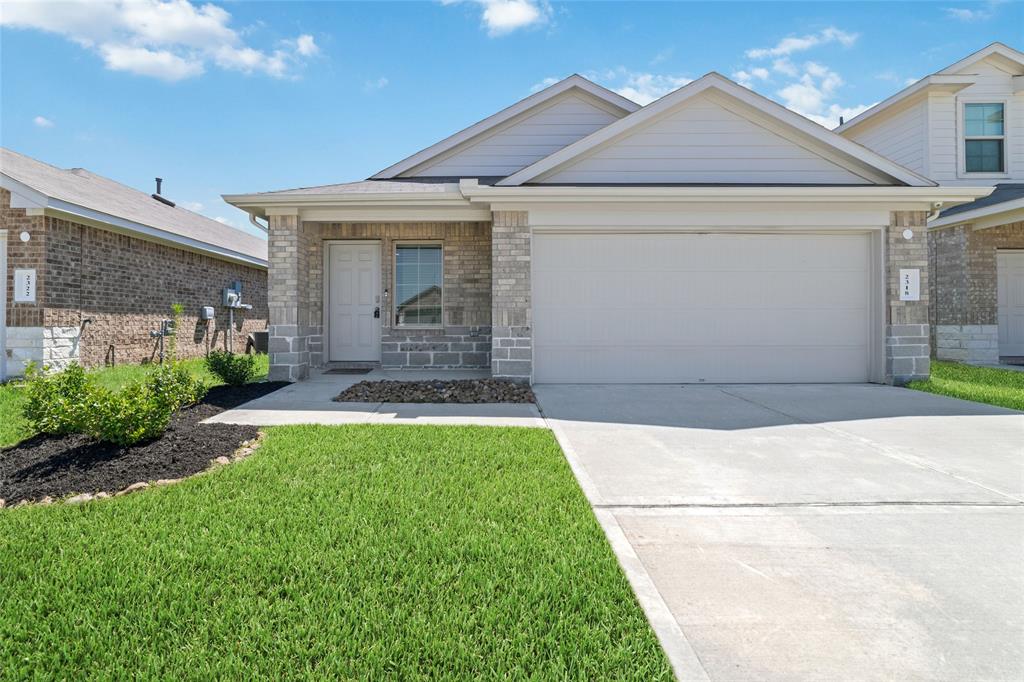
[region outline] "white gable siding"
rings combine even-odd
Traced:
[[[514,119],[481,139],[472,140],[454,149],[440,159],[411,170],[405,177],[468,177],[507,176],[551,154],[620,118],[626,113],[601,105],[591,98],[573,93],[568,93],[562,97],[552,101],[549,106]]]
[[[944,184],[956,184],[973,185],[1024,180],[1024,93],[1013,94],[1013,76],[990,61],[984,60],[964,68],[960,73],[977,75],[978,81],[953,95],[943,94],[929,96],[930,117],[929,138],[932,179]],[[967,174],[962,171],[961,146],[962,124],[960,110],[964,102],[1005,101],[1006,156],[1008,175],[1001,177],[981,177],[976,174]]]
[[[926,154],[927,150],[928,102],[923,100],[874,123],[866,123],[847,134],[848,138],[881,154],[915,172],[927,175]]]
[[[540,179],[541,183],[564,184],[638,183],[833,184],[868,184],[865,179],[733,112],[707,96],[701,95],[686,102],[678,109],[597,149],[583,158]]]

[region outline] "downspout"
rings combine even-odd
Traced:
[[[254,213],[250,212],[247,212],[249,218],[249,222],[254,226],[264,232],[269,233],[269,225],[264,225],[258,221]]]
[[[932,209],[926,217],[926,224],[937,218],[941,212],[943,206],[943,202],[934,202],[932,205]]]

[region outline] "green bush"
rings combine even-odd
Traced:
[[[100,440],[126,446],[158,437],[164,432],[174,412],[182,407],[197,403],[206,393],[206,386],[191,375],[185,367],[174,363],[168,363],[157,368],[142,382],[130,384],[118,392],[102,391],[89,418],[88,433]]]
[[[73,363],[63,371],[47,375],[32,362],[26,368],[26,402],[23,412],[24,417],[35,431],[48,434],[61,435],[85,432],[93,406],[101,391],[77,363]]]
[[[205,362],[207,369],[227,384],[233,386],[241,386],[255,378],[257,372],[255,355],[237,355],[226,351],[214,350],[206,357]]]
[[[118,392],[102,390],[88,421],[88,433],[99,440],[125,446],[132,445],[145,440],[149,440],[161,435],[169,423],[173,410],[164,400],[158,399],[145,383],[134,383]]]

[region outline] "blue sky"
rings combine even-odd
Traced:
[[[834,126],[840,114],[848,116],[995,40],[1024,48],[1024,4],[1017,2],[659,2],[547,2],[543,0],[450,0],[442,2],[190,2],[186,0],[5,3],[1,15],[0,143],[60,167],[80,166],[150,192],[154,175],[165,178],[165,195],[206,215],[246,228],[245,215],[220,201],[219,194],[343,182],[363,178],[512,103],[554,79],[578,72],[643,103],[714,69],[814,119]]]

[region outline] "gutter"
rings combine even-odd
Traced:
[[[928,229],[938,229],[977,221],[982,218],[987,218],[1017,211],[1024,211],[1024,197],[960,212],[944,217],[940,214],[937,218],[929,221]]]

